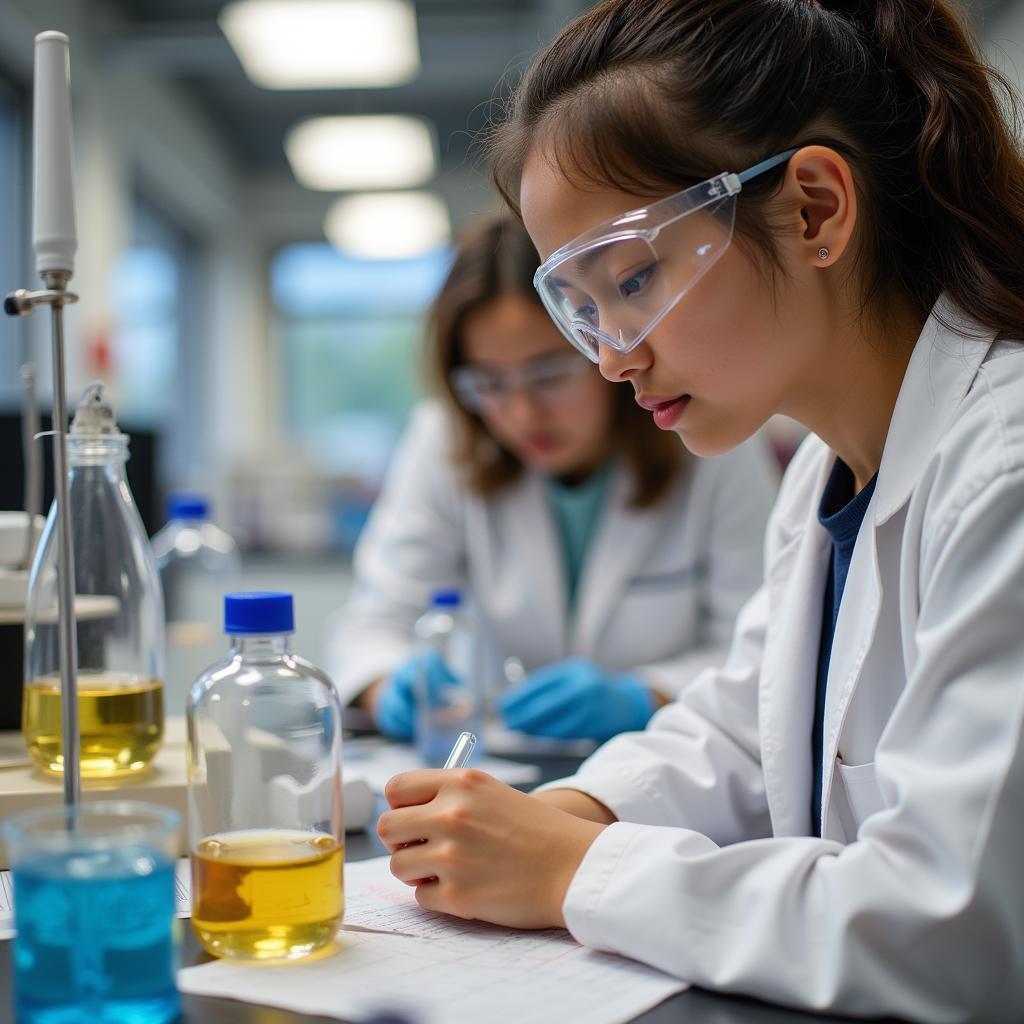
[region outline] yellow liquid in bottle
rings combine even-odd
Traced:
[[[81,774],[84,779],[109,778],[132,775],[146,769],[158,749],[163,733],[163,686],[160,681],[113,673],[79,672],[77,679]],[[26,744],[37,765],[49,774],[63,773],[63,757],[59,682],[51,678],[35,679],[24,690],[23,731]]]
[[[322,833],[287,830],[254,830],[220,834],[201,841],[191,855],[193,928],[203,947],[216,956],[240,959],[291,959],[307,955],[330,942],[341,924],[344,909],[343,866],[344,846],[333,837]]]

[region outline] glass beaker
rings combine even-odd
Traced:
[[[161,1024],[177,1017],[174,870],[180,816],[173,810],[132,801],[95,801],[76,807],[47,807],[11,816],[0,825],[12,868],[16,936],[14,948],[15,1017],[23,1024],[71,1024],[85,1020],[97,1024]]]
[[[125,477],[129,438],[120,432],[99,384],[93,384],[83,394],[67,439],[69,474],[69,510],[74,556],[75,596],[81,772],[83,779],[130,775],[146,768],[156,753],[163,734],[164,623],[162,591],[152,551]],[[58,543],[55,507],[51,508],[30,574],[25,627],[25,689],[22,724],[26,744],[37,765],[51,775],[63,772],[63,746],[61,734],[57,571]]]

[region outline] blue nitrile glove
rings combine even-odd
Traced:
[[[429,701],[433,704],[444,703],[444,690],[458,681],[437,652],[429,649],[409,659],[396,670],[383,685],[374,709],[375,724],[380,731],[394,739],[411,740],[414,734],[417,680],[421,672],[426,674]]]
[[[628,675],[611,675],[585,659],[571,659],[544,667],[528,676],[521,686],[503,695],[499,701],[499,709],[506,727],[535,735],[559,738],[586,738],[603,741],[620,732],[643,729],[654,710],[654,700],[645,683]]]

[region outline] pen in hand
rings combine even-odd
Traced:
[[[444,765],[444,769],[455,769],[465,767],[477,743],[477,737],[472,732],[462,732],[456,741]],[[392,853],[409,846],[419,845],[427,840],[422,839],[399,844]],[[436,881],[436,876],[431,878],[426,878],[419,880],[425,882]]]
[[[465,767],[468,762],[477,743],[477,737],[472,732],[462,732],[456,741],[444,765],[444,769],[455,769]]]

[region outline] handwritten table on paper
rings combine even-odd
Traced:
[[[346,865],[346,921],[334,954],[291,964],[267,965],[218,961],[180,971],[178,981],[182,992],[239,999],[312,1014],[357,1018],[384,1009],[406,1010],[421,1024],[465,1024],[466,1020],[514,1021],[518,1024],[560,1024],[567,1020],[587,1020],[589,1024],[617,1024],[634,1017],[686,987],[685,983],[636,962],[583,948],[564,930],[518,931],[422,911],[411,890],[389,874],[387,857]]]

